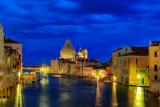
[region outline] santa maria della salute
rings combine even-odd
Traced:
[[[59,59],[53,60],[51,62],[51,73],[60,74],[76,75],[79,76],[86,76],[92,72],[92,66],[93,67],[94,66],[101,66],[101,62],[98,61],[100,60],[92,60],[94,59],[90,60],[88,58],[88,51],[85,47],[85,49],[82,49],[80,46],[78,53],[77,51],[77,55],[76,52],[71,43],[70,40],[67,40],[65,44],[61,50],[60,52],[60,56]],[[90,73],[88,70],[89,69],[91,69],[90,71],[91,71]]]
[[[76,59],[88,59],[88,53],[87,49],[82,50],[80,46],[79,52],[77,52],[77,56],[76,53],[76,52],[71,43],[70,40],[67,40],[65,44],[61,50],[60,53],[61,57],[60,55],[59,59],[67,59],[71,61],[75,61],[75,55],[76,55]]]

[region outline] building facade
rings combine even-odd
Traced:
[[[8,38],[9,37],[4,37],[4,46],[8,46],[13,48],[11,49],[15,49],[18,53],[19,55],[20,65],[21,63],[20,70],[19,72],[23,73],[22,72],[22,55],[23,57],[22,50],[23,44],[21,43]]]
[[[88,58],[88,53],[87,49],[81,49],[80,47],[79,51],[76,56],[76,61],[75,58],[75,54],[76,52],[71,44],[69,40],[68,39],[60,52],[61,56],[60,55],[59,59],[53,60],[51,60],[51,73],[58,74],[77,75],[75,76],[84,76],[84,67],[92,65],[95,66],[101,66],[102,64],[102,63],[98,61],[100,60],[92,60],[94,59],[90,60]]]
[[[149,53],[149,64],[150,78],[150,91],[153,92],[159,92],[160,88],[160,42],[151,42],[150,40]]]
[[[113,77],[113,81],[114,81],[125,84],[134,85],[140,85],[142,84],[147,86],[149,85],[149,81],[148,76],[146,77],[138,76],[138,72],[142,70],[145,70],[147,74],[148,73],[148,69],[147,68],[149,63],[148,56],[148,47],[125,47],[118,49],[112,53],[112,60],[113,64],[112,65]]]

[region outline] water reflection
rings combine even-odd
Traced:
[[[95,105],[99,107],[100,105],[101,107],[101,96],[100,89],[100,85],[99,81],[97,81],[97,85],[96,94],[96,104]]]
[[[40,104],[39,102],[39,107],[47,107],[49,105],[49,101],[48,94],[47,95],[48,91],[47,87],[49,87],[45,85],[49,85],[49,79],[48,78],[44,78],[39,82],[41,83],[41,87],[42,91],[39,96],[39,100]]]
[[[157,99],[154,98],[153,95],[148,93],[148,97],[147,97],[144,102],[144,87],[128,87],[120,85],[116,83],[105,83],[94,80],[91,81],[86,79],[85,80],[80,78],[74,79],[69,78],[65,77],[66,78],[61,77],[63,78],[44,78],[38,83],[40,83],[38,89],[32,88],[22,89],[22,86],[18,85],[15,89],[14,91],[11,91],[11,95],[13,95],[13,98],[11,97],[10,96],[6,104],[2,104],[5,106],[1,106],[1,104],[0,103],[0,107],[24,107],[31,107],[29,106],[38,107],[50,107],[54,106],[59,107],[94,107],[92,106],[101,107],[119,107],[117,106],[124,107],[157,107],[158,104]]]
[[[118,107],[117,97],[116,88],[117,83],[113,82],[112,91],[112,107]]]
[[[23,107],[22,96],[22,85],[19,85],[19,83],[16,89],[15,103],[14,107]]]
[[[49,83],[49,79],[47,78],[43,78],[40,82],[42,86],[48,85]]]
[[[141,87],[137,87],[136,93],[135,94],[134,103],[134,107],[145,107],[144,95],[144,91],[143,93],[144,89]]]

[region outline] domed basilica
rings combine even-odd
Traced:
[[[67,40],[65,44],[60,52],[61,57],[59,58],[62,59],[68,59],[73,61],[74,59],[75,61],[75,56],[76,52],[73,47],[70,41],[71,40]]]
[[[68,59],[72,61],[76,60],[75,59],[75,54],[76,56],[76,59],[88,59],[88,53],[87,49],[83,50],[82,51],[81,46],[78,53],[77,52],[77,56],[76,53],[76,52],[71,43],[70,40],[67,40],[65,44],[61,50],[60,53],[61,57],[60,55],[60,59]]]

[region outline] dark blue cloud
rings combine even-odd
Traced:
[[[50,60],[58,58],[60,55],[60,51],[64,44],[67,39],[70,39],[74,48],[78,51],[79,47],[82,46],[82,48],[87,48],[89,52],[89,58],[99,58],[105,63],[111,56],[114,49],[126,46],[149,46],[149,40],[153,40],[157,41],[160,40],[159,36],[160,32],[160,11],[160,0],[5,0],[0,2],[0,22],[2,22],[4,29],[5,36],[7,36],[22,43],[23,43],[23,60],[25,60],[25,65],[38,65],[42,64],[44,59],[50,66]]]

